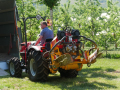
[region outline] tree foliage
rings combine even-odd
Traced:
[[[44,4],[48,7],[50,8],[50,17],[52,21],[51,22],[51,28],[53,31],[53,23],[54,25],[53,20],[53,9],[54,7],[59,5],[59,1],[61,0],[38,0],[38,2]]]
[[[67,0],[67,4],[66,2],[63,6],[60,4],[60,0],[17,0],[17,4],[20,18],[24,18],[39,14],[42,16],[50,16],[52,19],[54,23],[53,25],[54,31],[55,36],[59,27],[63,27],[69,26],[72,28],[80,30],[81,34],[94,40],[97,44],[105,49],[110,47],[109,43],[114,43],[116,49],[119,44],[120,40],[119,38],[120,34],[120,12],[120,8],[117,6],[118,4],[119,3],[114,1],[116,0],[76,0],[75,3],[76,4],[71,5],[70,0]],[[27,28],[28,40],[36,40],[37,35],[40,33],[40,28],[38,28],[41,21],[38,21],[34,19],[27,21]],[[101,3],[106,3],[104,2],[108,3],[106,4],[106,8],[102,8]],[[23,34],[24,36],[23,24],[23,22],[21,26]],[[41,10],[41,7],[44,7],[44,10]],[[91,45],[89,42],[87,44],[88,46]],[[51,11],[52,9],[52,13]],[[44,6],[45,5],[47,6]]]
[[[47,6],[52,9],[55,7],[53,6],[58,6],[59,5],[59,1],[61,0],[38,0],[38,2],[45,4]]]

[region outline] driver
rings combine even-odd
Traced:
[[[41,21],[41,28],[42,30],[39,36],[40,36],[38,40],[36,41],[35,45],[38,45],[40,43],[40,45],[43,45],[44,44],[46,39],[53,39],[54,35],[52,30],[50,30],[47,26],[47,22],[43,21],[42,23]],[[40,42],[40,41],[41,41],[42,42]]]

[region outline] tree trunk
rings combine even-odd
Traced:
[[[50,11],[50,15],[51,23],[51,30],[53,30],[53,9],[51,7]]]
[[[107,43],[105,38],[105,44],[106,54],[106,58],[107,56]]]
[[[116,39],[115,41],[115,49],[117,49],[117,45]],[[116,38],[116,33],[114,33],[114,38],[115,40]]]
[[[23,12],[22,12],[23,24],[24,22],[25,17],[24,12],[24,1],[22,0],[23,8],[22,6]],[[23,39],[23,43],[25,40],[25,33],[23,28],[23,37],[22,35]],[[24,27],[24,24],[23,25]]]
[[[84,48],[84,42],[83,44],[83,50]]]
[[[92,38],[94,41],[94,25],[93,18],[91,19],[92,27]],[[94,45],[93,44],[92,42],[92,49]],[[92,52],[93,54],[93,49]],[[91,16],[92,16],[92,15],[91,14]]]
[[[23,29],[22,35],[23,43],[25,41],[24,38],[24,31]]]
[[[115,40],[115,49],[117,49],[117,42]]]

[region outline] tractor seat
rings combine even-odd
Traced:
[[[45,43],[46,42],[50,42],[54,39],[46,39]]]
[[[45,46],[48,52],[50,49],[50,42],[54,39],[46,39],[45,44]]]

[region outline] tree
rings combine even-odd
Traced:
[[[90,38],[96,42],[98,41],[98,38],[97,33],[101,32],[102,31],[101,24],[102,19],[100,17],[104,9],[99,5],[101,5],[99,1],[97,0],[76,0],[76,1],[73,12],[74,13],[76,14],[74,15],[76,18],[76,22],[75,22],[77,26],[76,27],[80,30],[81,34]]]
[[[120,18],[120,14],[119,11],[120,13],[120,8],[117,6],[118,2],[113,3],[113,1],[111,0],[107,0],[107,10],[106,10],[108,15],[111,17],[108,19],[108,28],[109,32],[113,35],[113,40],[115,45],[115,49],[117,49],[117,41],[119,40],[120,30],[119,32],[120,28],[120,21],[119,23]]]
[[[24,38],[24,26],[23,22],[24,18],[31,17],[31,16],[35,16],[40,13],[37,13],[37,11],[33,4],[33,1],[31,0],[17,0],[16,2],[17,4],[18,12],[21,23],[21,27],[22,33],[23,41],[25,41]],[[41,22],[35,19],[37,18],[33,19],[27,20],[26,24],[27,34],[28,37],[26,38],[31,41],[36,40],[37,36],[36,35],[40,32],[38,27],[40,23]]]
[[[108,32],[108,23],[107,19],[109,19],[105,16],[101,16],[100,19],[101,17],[101,27],[102,31],[98,33],[98,38],[97,36],[98,40],[97,42],[99,46],[103,47],[103,48],[106,52],[106,57],[107,55],[107,51],[110,45],[109,44],[110,39],[111,35],[112,34]]]
[[[53,31],[53,9],[54,7],[59,5],[59,1],[61,0],[38,0],[38,3],[39,1],[41,5],[41,3],[44,4],[50,8],[50,15],[52,22],[51,28]]]
[[[68,0],[68,3],[63,5],[65,6],[64,7],[60,7],[60,12],[59,19],[59,23],[65,27],[69,27],[67,26],[72,27],[72,18],[71,20],[72,17],[69,10],[70,8],[70,0]]]
[[[93,39],[93,36],[97,34],[97,32],[100,32],[101,31],[100,26],[100,21],[99,17],[100,17],[103,11],[103,9],[100,5],[99,1],[97,0],[86,0],[88,1],[84,0],[75,0],[77,1],[74,8],[73,12],[74,12],[77,19],[76,23],[77,22],[80,22],[77,24],[80,24],[80,29],[84,30],[90,34],[89,36],[92,36]]]

